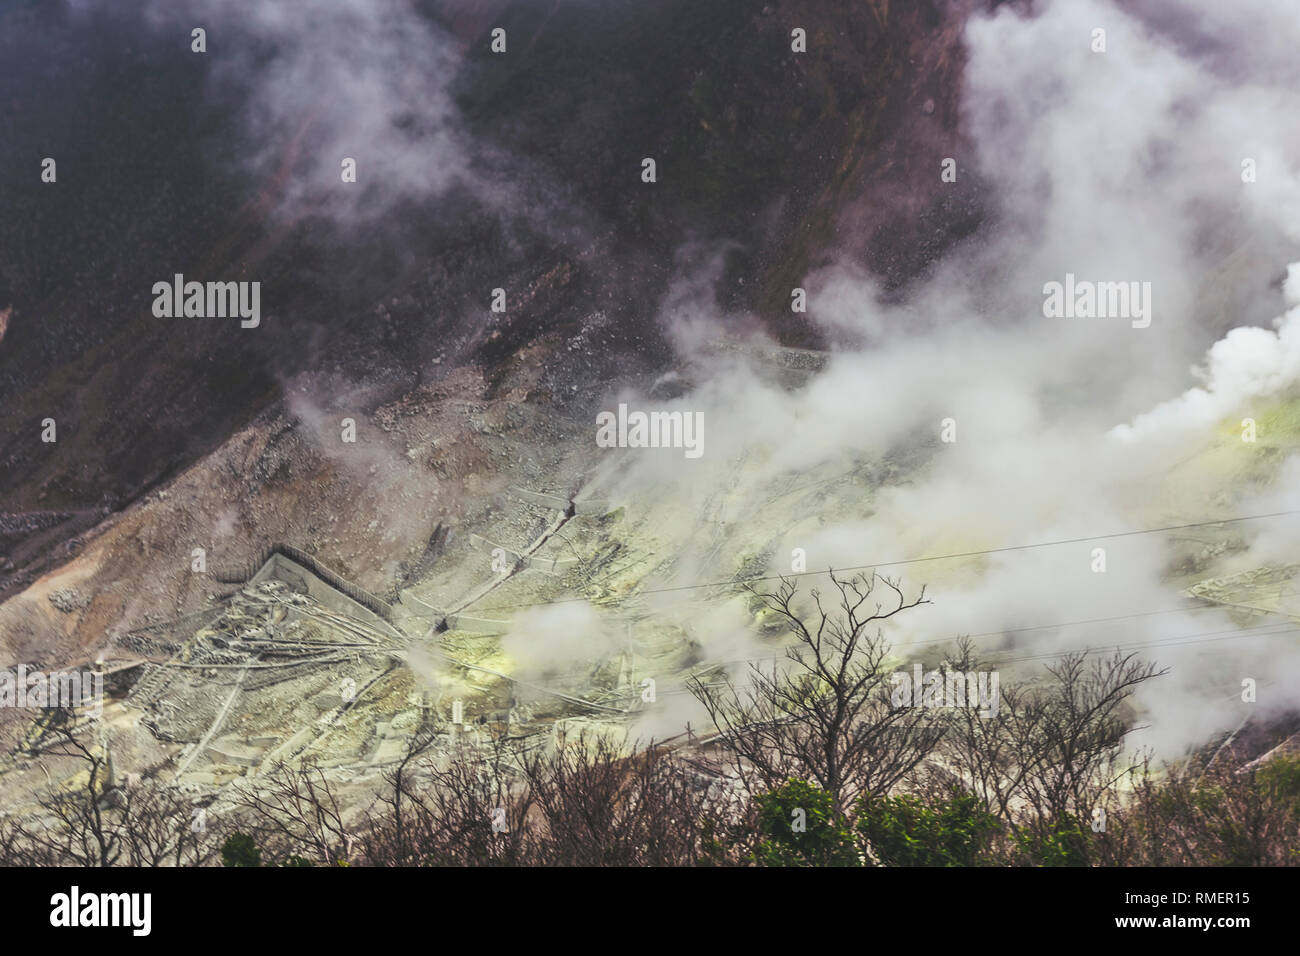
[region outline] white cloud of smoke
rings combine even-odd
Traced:
[[[711,441],[704,461],[647,455],[623,494],[677,507],[680,554],[665,581],[716,580],[733,573],[741,551],[765,545],[763,530],[777,530],[771,572],[789,571],[792,548],[805,549],[810,571],[1064,540],[1074,543],[882,568],[915,587],[928,582],[933,603],[894,620],[888,633],[905,644],[979,633],[983,649],[1012,660],[1077,648],[1167,642],[1144,653],[1174,670],[1141,696],[1153,726],[1139,741],[1171,753],[1240,718],[1239,678],[1300,673],[1300,657],[1287,639],[1244,635],[1218,610],[1186,610],[1176,563],[1216,553],[1216,531],[1106,537],[1117,533],[1265,511],[1272,497],[1293,498],[1297,469],[1288,464],[1268,492],[1236,477],[1251,465],[1200,455],[1215,440],[1210,427],[1254,401],[1273,400],[1300,379],[1300,308],[1284,314],[1274,331],[1258,326],[1283,310],[1275,275],[1297,255],[1300,174],[1284,157],[1297,155],[1300,64],[1292,55],[1300,24],[1282,3],[1258,2],[1232,8],[1139,3],[1133,11],[1102,0],[1045,3],[1031,16],[1005,7],[968,25],[970,61],[963,107],[977,154],[958,158],[996,185],[997,203],[977,242],[959,249],[905,305],[881,304],[872,283],[845,266],[809,278],[810,312],[845,349],[801,391],[783,391],[735,359],[708,363],[706,380],[679,404],[705,413]],[[1045,319],[1042,287],[1069,272],[1091,280],[1152,282],[1155,318],[1148,329],[1121,319]],[[686,354],[709,336],[709,304],[696,275],[685,277],[664,312]],[[1239,524],[1231,532],[1271,544],[1256,557],[1293,561],[1294,519]],[[825,492],[801,499],[780,489],[824,480]],[[944,418],[955,420],[956,443],[938,441]],[[1107,30],[1106,53],[1089,48],[1096,27]],[[1300,294],[1294,266],[1285,288],[1291,305]],[[1242,182],[1244,158],[1256,161],[1257,181]],[[1188,368],[1199,361],[1200,387],[1188,390]],[[1095,548],[1105,548],[1106,571],[1095,572]]]
[[[438,198],[457,184],[472,184],[475,179],[450,88],[460,62],[455,44],[409,0],[278,0],[274,3],[246,3],[241,0],[153,0],[143,9],[154,28],[175,33],[176,43],[188,48],[192,28],[203,27],[217,95],[233,88],[246,96],[245,142],[231,152],[230,160],[248,164],[277,201],[282,215],[325,214],[343,225],[376,220],[402,204]],[[357,161],[357,184],[340,189],[343,158]],[[80,0],[82,9],[95,8],[102,0]]]
[[[526,609],[514,619],[512,629],[501,641],[502,650],[515,664],[514,672],[523,677],[532,677],[569,673],[593,666],[626,645],[621,636],[613,631],[613,625],[588,604],[575,602]]]

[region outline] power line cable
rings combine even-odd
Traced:
[[[1160,527],[1099,534],[995,548],[926,556],[916,558],[884,562],[877,562],[835,569],[799,572],[644,589],[636,592],[628,597],[720,587],[736,587],[749,584],[827,574],[831,571],[851,572],[886,567],[898,567],[943,560],[951,560],[1102,540],[1107,540],[1296,515],[1300,513],[1299,509],[1202,521]],[[496,605],[475,609],[479,613],[501,610],[518,609],[582,602],[587,602],[588,598],[576,597],[549,601]]]

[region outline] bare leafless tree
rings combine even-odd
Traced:
[[[1300,774],[1300,756],[1284,755],[1235,770],[1233,761],[1221,761],[1204,770],[1185,764],[1165,767],[1159,775],[1144,767],[1128,800],[1110,817],[1106,852],[1098,861],[1110,865],[1169,866],[1300,866],[1300,802],[1296,790]]]
[[[119,786],[110,795],[115,824],[123,849],[121,864],[130,866],[151,867],[168,865],[179,866],[200,866],[215,860],[227,829],[220,820],[210,820],[205,812],[175,787],[154,779],[144,779]]]
[[[706,856],[709,821],[717,821],[726,808],[708,778],[652,742],[643,747],[626,744],[608,736],[583,733],[559,748],[525,761],[525,772],[539,812],[544,838],[538,844],[542,863],[572,865],[692,865]]]
[[[931,770],[940,780],[940,788],[948,787],[954,782],[980,799],[987,810],[1006,822],[1011,820],[1016,799],[1037,759],[1025,763],[1020,758],[1027,752],[1036,754],[1036,749],[1025,741],[1023,728],[1040,726],[1044,701],[1012,681],[1000,680],[999,701],[995,713],[984,713],[973,707],[947,708],[941,713],[947,729]],[[948,670],[963,673],[976,673],[989,668],[978,656],[974,645],[967,637],[957,638],[953,651],[943,661]]]
[[[1131,698],[1141,684],[1166,672],[1131,655],[1117,652],[1107,657],[1095,657],[1085,651],[1067,654],[1046,668],[1047,679],[1027,685],[1001,680],[999,706],[992,716],[967,708],[947,708],[942,715],[948,729],[934,763],[977,797],[1013,831],[1037,842],[1065,832],[1089,836],[1078,848],[1093,860],[1114,851],[1114,839],[1107,839],[1108,819],[1119,812],[1126,794],[1145,765],[1144,757],[1125,751],[1126,737],[1135,727]],[[987,668],[968,640],[959,640],[947,666],[966,672]]]
[[[55,741],[42,751],[44,759],[71,758],[76,769],[67,785],[51,780],[33,812],[0,822],[0,862],[28,865],[126,866],[201,865],[213,859],[218,845],[217,834],[193,825],[195,808],[192,801],[175,788],[151,779],[114,780],[106,750],[88,743],[71,720],[54,721]]]
[[[828,610],[816,589],[810,591],[811,608],[795,607],[796,584],[786,578],[773,594],[748,589],[768,611],[775,612],[798,641],[785,652],[785,665],[767,670],[751,664],[744,686],[729,678],[710,686],[695,678],[690,689],[705,707],[733,758],[735,769],[751,789],[777,787],[791,777],[807,778],[833,794],[836,805],[847,812],[861,794],[886,792],[906,776],[933,750],[944,729],[919,709],[892,703],[886,665],[889,647],[878,624],[926,602],[923,591],[909,602],[896,582],[874,573],[841,579],[832,572],[828,575],[837,592],[835,602]]]
[[[330,865],[349,860],[352,839],[339,796],[323,770],[309,760],[297,765],[278,764],[264,776],[240,782],[232,788],[230,829],[238,829],[254,837],[267,862],[280,864],[297,857],[311,863]]]
[[[529,820],[534,800],[520,765],[521,752],[516,743],[492,737],[484,748],[472,746],[461,739],[444,752],[431,751],[432,734],[414,737],[403,760],[386,775],[387,791],[368,815],[361,842],[364,859],[374,865],[519,865],[531,860],[536,833]]]
[[[20,824],[22,838],[38,852],[48,854],[62,863],[88,867],[106,867],[119,863],[124,849],[119,829],[113,825],[105,795],[108,766],[106,755],[80,739],[70,722],[60,722],[56,730],[57,740],[44,751],[47,757],[72,757],[86,778],[72,787],[65,788],[52,783],[39,800],[40,810],[33,820]]]
[[[1168,672],[1138,659],[1136,654],[1115,652],[1110,657],[1089,659],[1086,651],[1068,654],[1047,668],[1050,680],[1036,691],[1034,706],[1027,708],[1022,720],[1012,722],[1018,763],[1024,772],[1019,793],[1032,811],[1031,821],[1039,827],[1068,818],[1091,820],[1095,811],[1114,812],[1117,802],[1117,787],[1137,766],[1123,759],[1125,737],[1135,728],[1129,700],[1142,683]]]

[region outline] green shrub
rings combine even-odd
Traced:
[[[1261,794],[1277,807],[1286,809],[1291,817],[1300,817],[1300,755],[1286,755],[1273,758],[1262,764],[1256,772],[1255,779]]]
[[[246,834],[235,832],[222,844],[221,853],[223,866],[230,867],[259,867],[261,863],[261,854],[253,838]]]
[[[1018,846],[1030,865],[1049,867],[1087,866],[1090,858],[1090,826],[1067,814],[1064,818],[1051,821],[1045,832],[1023,830],[1015,838]]]
[[[835,808],[831,794],[805,781],[793,778],[783,786],[754,798],[755,817],[752,847],[747,861],[762,866],[859,866],[862,862],[848,823]]]
[[[868,796],[859,801],[856,830],[880,863],[889,866],[974,866],[988,861],[987,852],[990,842],[1001,828],[997,819],[989,813],[975,796],[955,789],[949,799],[930,806],[917,797],[908,795],[879,798]]]

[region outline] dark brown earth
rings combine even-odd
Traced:
[[[301,423],[286,403],[286,384],[307,371],[355,394],[363,417],[421,394],[524,409],[526,418],[565,421],[574,400],[616,383],[645,382],[673,360],[654,313],[689,244],[727,243],[719,304],[757,319],[781,343],[816,347],[817,335],[789,306],[790,289],[835,254],[880,277],[886,289],[901,289],[979,221],[978,183],[940,184],[939,161],[960,148],[961,29],[973,3],[678,2],[632,6],[521,2],[428,4],[466,53],[456,90],[466,129],[495,165],[491,174],[535,189],[539,207],[516,215],[487,215],[472,195],[454,195],[360,236],[323,238],[313,219],[328,197],[310,197],[285,215],[278,207],[312,125],[285,130],[277,167],[251,182],[218,158],[237,137],[238,95],[213,96],[185,54],[159,53],[160,43],[119,16],[76,22],[53,5],[17,5],[0,14],[4,49],[26,73],[3,101],[5,189],[0,190],[0,306],[12,310],[0,349],[0,598],[14,595],[133,517],[133,506],[234,441],[266,445]],[[174,273],[260,278],[266,289],[263,325],[253,333],[231,324],[154,319],[149,310],[151,282]],[[312,538],[310,508],[278,513],[237,539],[247,552],[276,537]],[[146,614],[139,601],[102,606],[77,629],[78,644],[93,644],[116,614]],[[62,156],[58,186],[39,184],[31,156]],[[514,304],[507,316],[489,322],[485,291],[501,284]],[[516,44],[507,59],[487,55],[487,32],[505,25]],[[148,572],[138,554],[111,562],[121,582]],[[636,176],[643,154],[658,158],[660,182],[647,189]],[[244,473],[221,494],[255,496],[262,482]],[[790,53],[790,30],[806,28],[810,53]],[[58,443],[38,441],[46,417],[57,421]],[[57,69],[79,57],[92,63],[81,71]],[[312,493],[328,500],[326,473]],[[25,31],[36,31],[42,43],[22,45]]]

